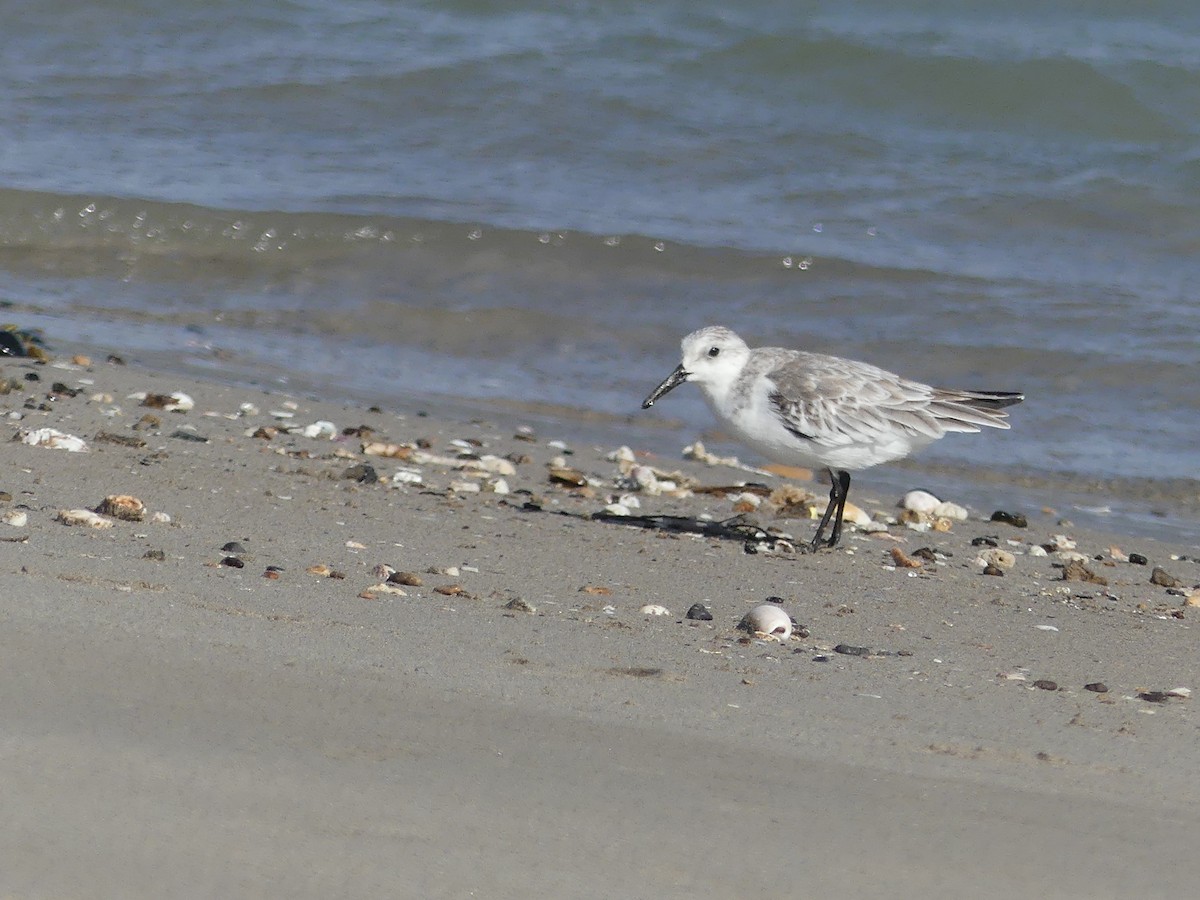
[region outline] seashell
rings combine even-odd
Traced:
[[[562,484],[574,487],[581,487],[586,486],[587,482],[586,476],[583,473],[576,469],[564,466],[552,466],[549,470],[549,478],[551,482]]]
[[[278,419],[289,419],[295,417],[295,412],[288,410],[280,410],[269,410],[268,413],[271,417]]]
[[[858,526],[866,525],[872,521],[871,517],[865,510],[850,502],[846,502],[843,515],[843,521]]]
[[[644,615],[665,616],[670,615],[670,610],[660,604],[647,604],[640,608],[639,612]]]
[[[52,449],[62,449],[71,452],[86,452],[90,449],[84,440],[76,436],[65,433],[54,428],[47,427],[24,433],[21,438],[23,443],[32,446],[40,446]]]
[[[975,561],[976,565],[983,567],[992,566],[1006,571],[1014,567],[1016,563],[1016,559],[1015,555],[1008,551],[997,548],[991,548],[982,553]]]
[[[466,461],[460,468],[476,469],[491,474],[501,476],[516,476],[516,469],[513,463],[507,459],[489,454],[475,460]]]
[[[419,484],[423,483],[422,473],[414,469],[400,469],[390,478],[390,483],[394,485],[411,484]]]
[[[953,525],[952,520],[946,517],[937,517],[930,523],[930,527],[934,532],[943,533],[949,533],[952,529]]]
[[[100,514],[127,521],[141,521],[145,518],[146,510],[144,503],[139,499],[130,495],[110,495],[99,504],[95,511]]]
[[[864,524],[858,526],[861,532],[865,534],[870,534],[887,533],[888,527],[886,523],[874,520],[871,520]]]
[[[938,504],[931,512],[932,516],[960,521],[964,521],[968,519],[969,515],[968,510],[963,506],[947,501]]]
[[[790,638],[793,628],[790,616],[778,606],[773,604],[762,604],[748,611],[737,627],[765,638],[773,638],[783,642]]]
[[[407,592],[397,585],[385,582],[380,582],[365,589],[365,591],[374,594],[387,594],[397,596],[408,596]]]
[[[611,515],[622,516],[627,516],[631,515],[631,510],[625,504],[617,503],[613,503],[604,507],[604,512],[605,512]]]
[[[923,490],[912,490],[905,494],[899,505],[903,509],[926,514],[935,514],[935,510],[941,505],[942,501],[931,493]]]
[[[24,527],[28,521],[28,514],[23,510],[8,510],[0,518],[5,524],[15,527]]]
[[[308,438],[323,438],[332,439],[336,437],[338,433],[338,429],[334,423],[324,420],[319,420],[300,429],[300,434]]]
[[[385,580],[398,584],[415,587],[419,587],[423,586],[423,580],[417,573],[405,571],[393,571]]]
[[[1046,557],[1048,554],[1045,548],[1039,545],[1032,545],[1027,552],[1030,557]]]
[[[738,513],[747,513],[756,511],[762,503],[762,498],[752,493],[744,492],[737,495],[732,498],[732,503],[734,511]]]
[[[556,439],[547,442],[547,446],[570,454],[572,452],[564,441]]]
[[[511,493],[511,488],[505,478],[497,478],[487,483],[492,493],[504,495]]]
[[[82,525],[103,529],[112,528],[114,524],[112,520],[101,516],[90,510],[82,509],[74,509],[72,510],[60,510],[56,517],[57,521],[69,526]]]
[[[457,481],[449,483],[449,490],[456,493],[477,493],[481,492],[481,488],[478,482],[472,482]]]
[[[412,445],[375,441],[364,441],[362,445],[362,452],[366,455],[381,456],[389,458],[408,459],[413,455],[415,449]]]
[[[397,571],[390,565],[381,563],[374,566],[372,570],[372,576],[377,579],[382,580],[386,580]]]

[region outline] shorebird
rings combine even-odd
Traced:
[[[641,404],[646,409],[682,382],[697,383],[717,418],[745,443],[772,460],[783,464],[825,468],[831,481],[830,499],[809,549],[832,548],[839,542],[851,471],[901,459],[950,432],[975,433],[986,427],[1009,429],[1005,408],[1025,399],[1020,392],[956,390],[937,388],[904,378],[870,364],[822,354],[772,347],[751,349],[735,332],[723,326],[707,326],[688,335],[681,341],[682,362]],[[821,538],[832,520],[832,531],[825,542]]]

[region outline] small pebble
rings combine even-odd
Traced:
[[[1028,527],[1027,519],[1024,515],[1011,513],[1001,510],[996,510],[990,517],[990,521],[1008,524],[1018,528],[1024,528]]]
[[[348,467],[342,474],[341,478],[355,481],[361,484],[374,484],[378,482],[379,478],[377,473],[373,466],[365,463],[361,463]]]
[[[861,646],[857,646],[842,644],[838,644],[833,648],[834,652],[845,655],[858,656],[862,657],[869,656],[871,652],[870,648]]]
[[[165,561],[166,556],[164,551],[160,549],[151,549],[144,553],[142,558],[157,561]]]
[[[242,554],[246,553],[244,546],[238,542],[234,541],[227,543],[220,548],[222,552],[234,554]]]
[[[1128,561],[1132,564],[1146,566],[1149,561],[1147,557],[1138,553],[1130,553],[1128,556]]]
[[[1176,588],[1182,585],[1181,581],[1168,573],[1162,567],[1154,567],[1150,577],[1150,583],[1159,586],[1170,588]]]
[[[1154,703],[1162,703],[1167,701],[1170,695],[1167,692],[1159,691],[1138,692],[1138,698],[1144,701]]]
[[[1109,689],[1103,682],[1093,682],[1085,685],[1084,689],[1092,692],[1101,693],[1107,693]]]
[[[226,556],[221,561],[221,565],[233,568],[242,568],[246,565],[242,560],[234,556]]]
[[[1042,690],[1053,691],[1058,691],[1058,686],[1055,681],[1047,679],[1038,679],[1032,683],[1034,687]]]
[[[687,611],[685,615],[688,620],[709,621],[713,620],[713,615],[702,603],[694,603]]]

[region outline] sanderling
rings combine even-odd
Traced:
[[[644,409],[686,380],[699,385],[715,415],[747,444],[778,463],[826,468],[831,482],[829,502],[809,548],[822,547],[822,536],[832,517],[833,531],[824,546],[831,548],[839,542],[850,479],[849,472],[900,459],[950,432],[979,432],[982,426],[1009,429],[1003,408],[1023,401],[1022,393],[941,389],[912,381],[869,364],[821,354],[772,347],[752,349],[732,330],[712,325],[689,334],[682,341],[682,362],[642,403]]]

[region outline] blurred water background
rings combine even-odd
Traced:
[[[679,337],[702,324],[727,323],[754,344],[795,346],[860,358],[938,385],[1025,390],[1010,432],[946,439],[907,463],[861,476],[885,493],[925,482],[952,499],[1041,501],[1133,528],[1200,540],[1200,339],[1200,6],[1190,3],[712,2],[300,2],[253,4],[198,0],[0,2],[0,297],[7,319],[56,339],[109,348],[135,361],[387,405],[456,399],[591,422],[613,446],[624,442],[672,454],[713,424],[697,390],[683,388],[650,413],[637,410],[642,397],[677,363]]]

